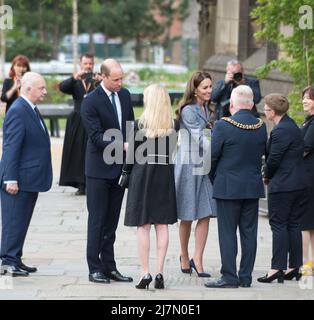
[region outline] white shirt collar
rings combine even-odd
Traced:
[[[109,98],[111,99],[111,97],[112,91],[108,90],[104,85],[102,81],[101,84],[100,84],[103,89]],[[116,91],[115,94],[118,94]]]
[[[21,96],[33,109],[34,110],[36,106],[27,98],[26,98],[22,93]]]

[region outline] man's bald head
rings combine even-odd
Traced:
[[[112,70],[115,69],[120,69],[122,72],[122,68],[120,64],[117,60],[109,58],[110,59],[105,59],[101,65],[101,74],[104,75],[109,76]]]
[[[117,60],[113,59],[105,59],[101,65],[101,74],[103,78],[103,83],[106,88],[110,91],[115,92],[117,92],[121,90],[123,77],[123,72],[122,68],[120,64]]]
[[[23,75],[23,76],[21,80],[21,94],[28,98],[31,102],[36,103],[43,100],[46,94],[47,94],[46,85],[44,78],[39,74],[35,72],[28,72]]]

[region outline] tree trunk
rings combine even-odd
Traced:
[[[58,59],[59,48],[60,38],[60,28],[59,24],[57,24],[54,29],[53,38],[53,59]]]
[[[77,72],[78,54],[78,7],[77,0],[72,0],[72,50],[73,60],[74,72]]]
[[[39,40],[44,43],[45,42],[44,29],[43,12],[43,4],[41,1],[38,6],[38,28]]]
[[[93,39],[93,30],[88,30],[89,38],[88,49],[88,53],[95,55],[95,45]]]
[[[135,48],[135,54],[136,62],[142,62],[142,44],[141,40],[139,36],[136,37]]]
[[[215,25],[214,21],[216,13],[217,0],[196,0],[200,4],[199,19],[198,23],[199,27],[199,69],[201,70],[204,66],[209,57],[214,54],[215,36]]]

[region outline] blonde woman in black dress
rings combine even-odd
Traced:
[[[169,238],[168,225],[177,222],[176,196],[175,192],[174,169],[172,161],[172,155],[176,147],[177,139],[176,132],[179,128],[179,124],[173,119],[170,97],[166,89],[153,83],[144,90],[144,111],[139,120],[135,122],[134,129],[135,141],[130,142],[126,163],[123,168],[123,172],[130,172],[129,186],[125,216],[125,226],[137,226],[138,247],[141,269],[141,279],[135,288],[142,289],[148,288],[152,279],[149,266],[150,240],[150,230],[153,224],[155,228],[157,244],[157,258],[156,275],[154,286],[158,289],[164,289],[164,280],[163,276],[164,262],[167,251]],[[134,165],[130,164],[134,161]]]

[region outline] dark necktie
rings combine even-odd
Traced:
[[[42,118],[38,109],[36,105],[34,109],[34,110],[38,119],[43,130],[46,132],[45,126],[44,126]]]
[[[118,115],[117,108],[115,100],[115,92],[112,92],[111,95],[111,102],[113,106],[113,109],[118,121],[119,121]]]

